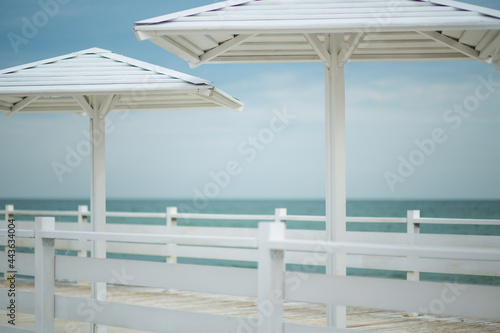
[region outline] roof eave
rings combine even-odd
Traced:
[[[214,34],[221,33],[242,34],[297,33],[348,33],[364,31],[369,32],[398,32],[421,31],[464,30],[500,30],[500,20],[485,16],[483,17],[452,17],[443,22],[438,22],[433,18],[420,18],[413,20],[402,18],[392,20],[390,24],[382,25],[376,19],[338,20],[273,20],[251,21],[222,21],[200,22],[171,22],[152,25],[137,26],[133,29],[140,40],[150,39],[159,36],[207,33]]]

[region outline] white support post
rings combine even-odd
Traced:
[[[106,180],[105,173],[105,117],[101,117],[98,111],[101,105],[105,101],[100,97],[92,96],[90,103],[94,111],[93,115],[90,119],[91,161],[91,223],[93,232],[105,232],[106,220],[106,195],[105,184]],[[102,282],[93,282],[91,285],[91,299],[95,301],[106,301],[106,283]],[[92,256],[96,258],[106,258],[106,241],[92,241]],[[106,333],[106,327],[93,323],[91,326],[91,333]]]
[[[341,51],[341,46],[344,41],[344,34],[331,34],[327,39],[329,52],[331,57],[330,62],[331,66],[325,66],[325,84],[326,108],[325,112],[326,132],[326,235],[327,241],[340,242],[345,241],[346,237],[346,178],[345,135],[345,81],[343,64],[339,67],[338,57]],[[326,267],[327,275],[346,276],[346,256],[343,252],[329,255]],[[327,310],[327,327],[346,328],[346,307],[328,305]]]
[[[36,217],[35,220],[35,311],[35,333],[41,333],[54,332],[55,304],[55,296],[54,292],[55,288],[54,282],[55,274],[55,239],[43,238],[40,234],[41,231],[55,231],[55,219],[52,217]]]
[[[287,209],[285,208],[276,208],[275,211],[275,220],[274,222],[278,223],[283,222],[286,224]]]
[[[285,240],[286,225],[283,223],[277,223],[261,222],[259,225],[259,236],[258,279],[258,333],[279,333],[283,332],[283,311],[284,289],[284,277],[285,271],[284,250],[274,250],[269,248],[268,241]]]
[[[173,217],[178,213],[177,207],[167,207],[166,212],[166,217],[167,233],[171,233],[173,229],[173,227],[177,226],[177,218]],[[176,253],[176,244],[167,244],[167,254],[169,254],[166,259],[167,263],[177,263],[177,256],[175,255],[171,255]]]
[[[8,229],[9,221],[14,219],[14,205],[6,205],[5,208],[5,229]],[[12,274],[8,273],[5,272],[3,276],[4,280],[7,280],[12,277]],[[13,249],[7,245],[6,244],[4,252],[5,251],[7,254],[9,250],[15,250]]]

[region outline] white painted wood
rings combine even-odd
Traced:
[[[420,233],[420,225],[417,221],[420,217],[420,211],[416,210],[407,211],[407,232],[410,246],[415,246],[415,235]],[[418,281],[420,275],[418,271],[407,271],[407,280],[412,281]],[[409,257],[410,260],[418,258],[419,257]]]
[[[331,66],[331,59],[330,55],[329,50],[326,49],[325,44],[321,42],[317,36],[318,35],[312,34],[304,34],[305,37],[314,50],[317,54],[320,60],[324,62],[327,67]]]
[[[35,283],[37,287],[35,291],[35,333],[41,333],[54,332],[54,302],[55,288],[54,284],[55,270],[55,259],[54,238],[44,238],[41,231],[50,231],[55,230],[55,219],[52,217],[37,217],[35,220],[36,243],[35,256]]]
[[[416,222],[420,216],[420,211],[416,210],[408,210],[407,213],[407,232],[410,246],[415,246],[415,235],[420,233],[420,224]],[[420,281],[420,271],[413,269],[415,270],[407,271],[407,281]],[[411,256],[407,258],[409,262],[414,262],[420,257],[416,256]],[[417,311],[412,313],[408,314],[415,317],[418,316]]]
[[[279,241],[284,239],[286,227],[284,222],[271,223],[261,222],[259,225],[259,239],[258,282],[258,333],[274,333],[283,332],[283,313],[284,279],[285,265],[284,258],[284,251],[280,250],[273,250],[267,246],[269,240]]]
[[[0,110],[8,114],[14,111],[18,113],[47,112],[75,113],[84,109],[87,114],[93,114],[84,96],[102,95],[107,97],[100,105],[108,111],[100,113],[103,118],[110,110],[174,109],[234,107],[241,110],[242,103],[218,90],[217,98],[209,101],[190,97],[189,92],[202,94],[207,91],[213,91],[214,87],[206,80],[115,54],[109,51],[100,49],[91,49],[60,57],[52,62],[38,62],[33,66],[18,66],[0,72]],[[172,103],[171,94],[184,95],[184,100],[179,99]],[[144,92],[145,98],[136,99],[137,91]],[[149,100],[148,95],[156,95],[156,103]],[[126,102],[120,103],[121,97],[133,97]],[[179,39],[185,39],[182,35]]]
[[[385,255],[392,256],[396,255],[413,256],[447,259],[477,260],[496,261],[500,261],[500,248],[493,249],[471,248],[466,249],[459,247],[425,247],[421,246],[417,247],[412,246],[392,245],[369,243],[327,242],[288,240],[278,242],[270,241],[269,247],[276,249],[281,249],[289,251],[306,251],[322,253],[352,253],[372,255]]]
[[[152,287],[159,287],[167,289],[175,289],[253,297],[257,297],[257,272],[253,269],[199,265],[177,264],[169,264],[165,263],[116,259],[83,258],[66,256],[56,256],[56,279],[99,281],[108,283],[137,286]]]
[[[119,233],[97,232],[78,232],[55,231],[51,232],[42,232],[43,235],[47,237],[62,238],[80,240],[84,239],[88,240],[107,241],[129,242],[132,243],[171,243],[197,245],[217,246],[236,247],[257,247],[257,239],[250,237],[217,237],[195,236],[173,235],[167,235],[163,234],[155,235],[135,233]]]
[[[375,333],[372,331],[367,331],[355,329],[346,329],[348,328],[343,329],[333,328],[324,326],[312,325],[297,324],[288,322],[284,322],[284,332],[287,333]]]
[[[203,54],[199,57],[199,61],[194,63],[190,63],[190,68],[194,68],[206,63],[227,51],[241,44],[255,36],[255,34],[251,35],[240,35],[230,40],[223,43],[215,48],[211,49]]]
[[[148,307],[126,304],[107,302],[99,303],[101,311],[94,311],[95,320],[98,324],[120,327],[124,327],[136,330],[151,332],[186,333],[200,332],[209,333],[232,332],[237,332],[244,319],[242,318],[219,315],[197,312],[192,312],[154,307]],[[56,298],[56,314],[58,318],[70,320],[88,322],[89,313],[76,310],[86,300],[80,298],[58,295]],[[256,333],[256,331],[251,330],[244,332]]]
[[[106,187],[105,164],[105,118],[102,116],[107,110],[101,108],[105,102],[102,98],[93,97],[90,101],[93,116],[89,119],[90,123],[90,145],[91,149],[90,158],[91,185],[90,189],[91,193],[90,200],[92,232],[104,232],[106,224]],[[106,300],[106,283],[95,282],[91,284],[91,299],[98,302]],[[106,242],[101,240],[93,240],[91,255],[95,258],[106,258]],[[95,323],[91,325],[91,333],[97,333],[98,331],[106,333],[107,329],[104,327],[100,327]]]
[[[11,108],[11,112],[6,115],[8,117],[20,111],[24,108],[26,107],[37,100],[40,97],[38,96],[30,96],[23,99],[23,100],[17,103]]]
[[[210,21],[176,22],[162,23],[155,25],[136,26],[135,30],[150,38],[157,38],[158,36],[202,33],[223,33],[248,34],[273,32],[302,33],[323,33],[327,31],[334,33],[343,33],[358,30],[362,31],[367,25],[379,27],[379,32],[415,31],[417,26],[419,31],[440,31],[444,29],[455,30],[477,29],[481,30],[498,29],[499,25],[498,19],[482,16],[444,16],[440,17],[424,15],[420,17],[394,17],[389,24],[381,25],[378,17],[329,20],[310,19],[306,20],[272,20],[234,21]]]
[[[401,280],[355,277],[332,276],[315,274],[304,274],[298,289],[296,284],[291,285],[285,284],[285,299],[291,301],[318,303],[345,304],[357,307],[404,311],[408,313],[414,312],[445,315],[462,316],[498,320],[500,316],[497,307],[498,299],[500,299],[500,288],[492,286],[463,285],[447,283],[419,282]],[[293,281],[293,273],[287,272],[284,281]],[[387,297],[387,290],[390,290],[392,295],[397,295],[397,297]],[[479,299],[481,306],[476,305]]]
[[[151,36],[146,37],[154,43],[161,47],[166,49],[171,52],[181,57],[186,59],[190,62],[199,62],[200,60],[199,56],[183,46],[173,40],[172,38],[164,36]],[[144,33],[140,36],[145,35]]]
[[[173,216],[178,213],[177,208],[178,207],[167,207],[166,212],[166,222],[167,232],[171,232],[173,228],[177,226],[177,219]],[[167,242],[167,252],[172,254],[166,257],[166,262],[169,263],[177,263],[177,256],[175,255],[171,255],[176,253],[176,244],[168,244]]]
[[[494,56],[496,51],[500,46],[500,30],[495,37],[488,43],[480,53],[479,57],[483,59],[485,59],[489,57]]]
[[[332,66],[325,66],[325,85],[326,107],[325,113],[326,149],[326,241],[343,242],[346,237],[346,214],[345,143],[345,88],[344,67]],[[346,275],[346,259],[344,253],[330,253],[326,269],[328,275],[341,276]],[[327,306],[327,327],[346,328],[346,308],[342,306]],[[341,45],[344,41],[344,34],[334,34],[329,37],[328,46],[331,64],[339,64],[338,56],[341,51]]]
[[[486,57],[482,57],[480,53],[474,49],[453,39],[443,35],[438,32],[419,32],[419,33],[443,44],[459,52],[476,60],[480,61],[484,63],[488,63],[488,61],[485,61]]]
[[[367,33],[355,33],[357,34],[352,33],[348,41],[346,43],[341,49],[340,53],[338,56],[338,62],[337,66],[342,67],[346,63],[363,40],[365,38],[366,34]]]
[[[35,331],[9,325],[0,325],[0,331],[3,333],[35,333],[33,332]]]
[[[287,215],[287,209],[285,208],[276,208],[275,211],[275,217],[274,222],[277,223],[284,222],[286,225]]]

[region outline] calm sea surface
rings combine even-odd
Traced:
[[[275,208],[286,208],[289,215],[325,215],[325,205],[323,200],[214,200],[205,202],[188,200],[160,199],[147,200],[143,199],[135,200],[125,200],[109,199],[107,203],[107,211],[140,212],[165,212],[167,206],[178,207],[179,212],[200,213],[249,214],[272,215]],[[406,210],[420,210],[422,217],[458,218],[479,219],[500,219],[500,201],[392,201],[370,200],[347,200],[347,216],[380,217],[406,217]],[[13,204],[17,210],[71,210],[76,211],[78,205],[89,205],[89,200],[61,199],[48,200],[44,199],[0,199],[1,210],[7,204]],[[421,233],[456,234],[483,235],[500,236],[500,226],[476,226],[422,225]],[[441,274],[422,273],[421,280],[444,280],[493,285],[500,285],[500,278],[471,276],[467,275],[454,276]],[[258,221],[179,220],[178,225],[221,227],[256,227]],[[347,230],[356,231],[405,232],[406,226],[402,224],[372,224],[348,223]],[[404,278],[405,272],[394,272],[354,269],[349,269],[347,274],[358,275],[369,275],[399,278]],[[233,266],[255,267],[255,263],[185,259],[179,258],[179,262]],[[148,219],[108,218],[108,223],[136,223],[164,225],[165,219]],[[324,229],[324,223],[298,222],[287,222],[287,228],[314,229]],[[149,256],[127,256],[131,258],[163,261],[165,258]],[[56,217],[56,221],[75,221],[76,219],[65,217]],[[26,218],[26,216],[16,216],[17,221]],[[291,266],[290,269],[305,269],[300,267]],[[314,268],[317,272],[323,269]]]

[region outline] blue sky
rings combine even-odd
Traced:
[[[56,1],[1,0],[0,5],[0,69],[91,48],[97,47],[211,80],[219,88],[242,100],[246,106],[244,111],[219,110],[135,112],[122,117],[112,113],[109,117],[113,129],[107,139],[107,193],[109,198],[193,198],[207,192],[218,198],[324,198],[324,73],[322,64],[274,64],[206,65],[193,70],[182,60],[149,42],[138,42],[132,30],[135,21],[215,2],[207,0],[166,1],[152,0],[139,2],[82,0],[59,0],[53,16],[25,43],[13,48],[7,36],[11,32],[20,34],[24,23],[42,10],[44,5]],[[461,105],[485,79],[500,83],[500,74],[493,67],[476,62],[439,62],[433,63],[349,63],[346,68],[347,110],[347,198],[390,199],[500,199],[500,157],[498,146],[500,139],[500,87],[493,90],[467,118],[452,116],[453,105]],[[89,160],[85,155],[79,164],[59,179],[53,169],[54,161],[63,163],[69,151],[77,149],[88,128],[88,118],[76,115],[40,115],[0,116],[0,198],[89,197]],[[281,131],[267,137],[270,122],[277,113],[294,115]],[[211,185],[232,160],[240,166],[238,172],[216,189]],[[260,135],[267,140],[257,151],[249,152],[252,138]],[[467,2],[500,9],[500,1],[472,0]],[[418,166],[407,166],[411,158]]]

